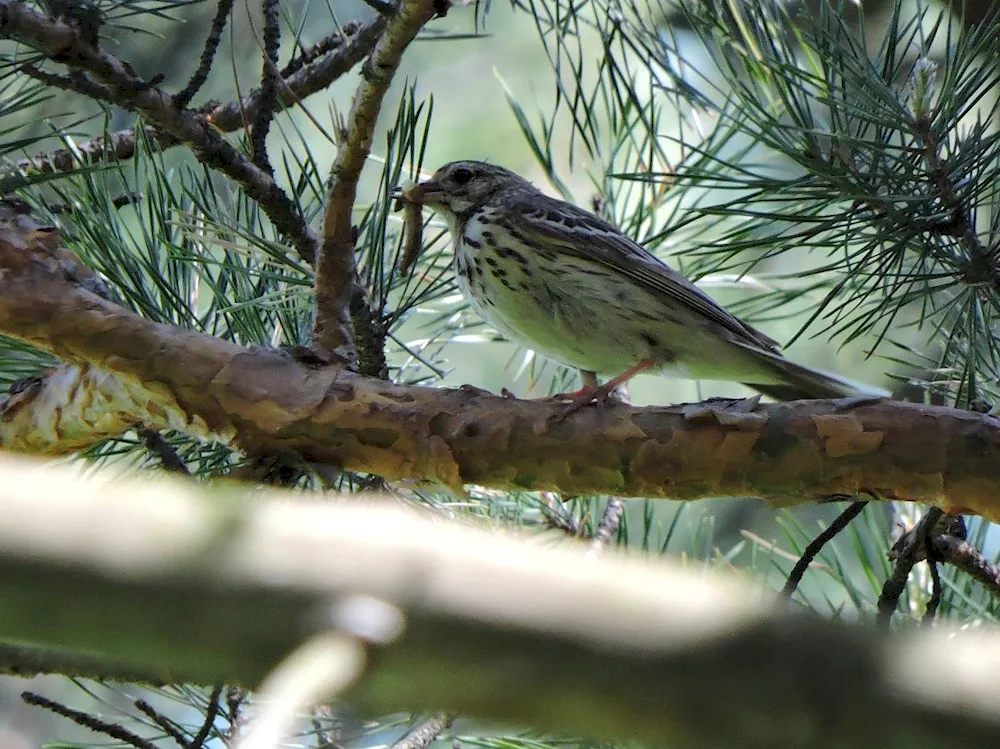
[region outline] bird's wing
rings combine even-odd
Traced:
[[[779,344],[763,333],[729,313],[710,297],[643,247],[626,236],[613,226],[588,211],[539,193],[529,198],[511,200],[504,208],[516,218],[515,231],[525,235],[525,239],[531,244],[533,235],[538,246],[557,246],[559,251],[602,264],[630,278],[650,290],[667,296],[694,312],[721,326],[741,342],[776,352]]]

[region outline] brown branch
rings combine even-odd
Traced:
[[[117,662],[95,652],[82,653],[70,650],[54,650],[33,646],[0,642],[0,674],[28,678],[44,674],[56,673],[107,681],[138,682],[154,686],[165,686],[180,681],[175,674],[166,669],[147,667],[142,668]]]
[[[446,712],[439,712],[409,732],[402,738],[391,745],[391,749],[426,749],[445,730],[451,726],[455,717]]]
[[[967,532],[964,520],[960,515],[945,514],[931,527],[924,526],[924,532],[919,534],[915,528],[907,531],[895,543],[889,553],[890,560],[894,561],[900,558],[911,545],[914,562],[924,561],[930,557],[933,561],[952,565],[979,581],[993,597],[1000,598],[1000,568],[987,558],[966,539]]]
[[[229,686],[226,691],[225,699],[228,719],[230,724],[223,737],[226,746],[230,746],[234,738],[240,736],[247,721],[246,715],[243,709],[248,697],[248,692],[240,686]]]
[[[278,660],[355,601],[376,599],[404,613],[405,627],[393,642],[371,647],[365,676],[343,696],[362,714],[441,709],[490,721],[626,743],[676,747],[875,746],[886,749],[913,747],[913,735],[937,749],[990,746],[1000,729],[992,680],[1000,654],[1000,638],[995,632],[911,633],[886,640],[867,628],[779,611],[744,581],[669,562],[608,553],[596,561],[578,544],[547,545],[408,511],[389,501],[304,501],[302,496],[273,491],[241,496],[231,486],[211,488],[188,481],[155,481],[38,465],[8,457],[0,460],[0,607],[0,637],[36,640],[54,646],[104,651],[126,662],[174,670],[184,680],[257,684]],[[177,611],[197,611],[199,616],[177,617]]]
[[[404,51],[424,25],[438,14],[441,0],[401,0],[395,14],[388,18],[385,30],[362,69],[361,80],[355,94],[331,173],[331,184],[324,217],[322,242],[316,266],[315,287],[316,316],[312,346],[322,358],[353,362],[356,354],[352,338],[349,311],[353,292],[355,272],[353,210],[359,177],[370,153],[375,125],[385,97]]]
[[[187,475],[191,473],[174,448],[162,435],[159,431],[138,425],[137,430],[140,438],[146,450],[159,458],[161,467],[166,471]]]
[[[385,27],[385,19],[377,18],[366,24],[346,26],[343,39],[333,51],[305,65],[286,76],[278,88],[279,106],[283,109],[297,104],[306,98],[325,89],[359,63],[368,55],[380,37]],[[230,132],[243,128],[245,116],[252,118],[261,104],[262,92],[258,87],[241,100],[215,106],[204,113],[216,128],[224,132]],[[340,40],[340,32],[333,33]]]
[[[999,521],[1000,418],[955,409],[864,398],[765,404],[723,400],[656,408],[588,407],[563,419],[560,404],[499,398],[470,387],[454,390],[398,385],[331,367],[317,367],[270,349],[250,349],[197,332],[149,321],[86,290],[75,281],[55,231],[27,231],[17,223],[0,224],[0,331],[56,354],[68,363],[9,399],[0,415],[0,444],[10,450],[64,455],[133,428],[135,423],[221,441],[250,454],[297,454],[307,460],[394,479],[418,478],[458,488],[465,484],[563,493],[693,499],[708,496],[764,497],[776,504],[793,504],[874,491],[880,499],[918,501]]]
[[[251,150],[254,163],[268,173],[274,175],[267,152],[266,142],[272,121],[278,107],[277,94],[281,79],[280,73],[277,67],[280,49],[280,21],[278,0],[263,0],[263,16],[264,24],[262,44],[263,58],[260,92],[260,105],[252,120],[250,127]]]

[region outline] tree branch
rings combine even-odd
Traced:
[[[426,749],[438,738],[441,733],[452,725],[455,717],[446,712],[439,712],[426,720],[409,732],[402,738],[392,744],[391,749]]]
[[[109,101],[125,109],[139,112],[158,127],[189,147],[202,163],[223,173],[240,184],[249,196],[256,201],[280,233],[289,239],[303,258],[311,262],[315,260],[317,240],[295,204],[269,174],[247,159],[215,130],[205,117],[175,106],[172,96],[138,78],[127,65],[114,56],[93,47],[83,40],[75,28],[59,20],[49,18],[15,0],[0,0],[0,36],[22,43],[75,70],[86,71],[109,91]]]
[[[8,400],[0,417],[0,442],[6,449],[56,455],[73,452],[133,428],[136,423],[221,441],[250,454],[297,454],[308,460],[395,479],[418,478],[458,489],[464,484],[555,492],[692,499],[708,496],[759,496],[781,505],[859,494],[938,505],[952,513],[978,514],[1000,521],[1000,419],[986,414],[867,398],[762,404],[754,400],[719,400],[667,407],[588,407],[563,419],[561,405],[494,397],[475,389],[451,390],[399,385],[354,374],[339,367],[315,367],[269,349],[249,349],[199,332],[147,321],[80,286],[55,231],[26,229],[20,216],[17,224],[0,224],[0,331],[62,357],[68,363]]]
[[[440,710],[601,739],[683,747],[864,746],[912,747],[913,735],[938,748],[990,746],[999,729],[994,673],[1000,668],[1000,637],[993,632],[917,633],[885,640],[868,628],[782,612],[741,581],[655,560],[626,557],[610,550],[595,560],[582,545],[545,545],[405,510],[390,502],[317,501],[276,491],[241,498],[229,487],[209,488],[189,482],[122,478],[120,474],[38,466],[8,457],[0,460],[0,637],[96,651],[138,666],[171,670],[178,678],[198,682],[255,684],[298,643],[343,621],[359,621],[347,613],[373,598],[404,612],[406,626],[394,642],[371,648],[367,673],[343,696],[361,711]]]
[[[403,53],[423,26],[438,14],[441,0],[400,0],[396,12],[388,19],[385,31],[362,68],[361,81],[355,93],[345,130],[331,172],[331,182],[323,225],[323,238],[316,266],[315,289],[316,319],[312,346],[322,355],[352,362],[355,357],[349,314],[355,276],[354,236],[352,215],[359,177],[370,152],[375,125],[384,99]]]
[[[289,72],[278,87],[279,107],[285,109],[326,88],[364,58],[374,45],[385,25],[384,19],[376,18],[370,23],[357,27],[351,26],[343,39],[339,33],[335,34],[336,42],[328,53]],[[68,171],[79,165],[80,155],[84,157],[84,163],[95,163],[105,160],[127,160],[135,154],[135,128],[113,132],[106,138],[102,136],[76,145],[74,149],[62,149],[19,161],[16,165],[17,170],[46,172]],[[218,132],[227,133],[242,129],[248,121],[254,118],[261,102],[262,92],[257,87],[241,100],[222,104],[212,103],[198,110]],[[160,148],[165,149],[179,144],[180,140],[171,134],[152,126],[145,126],[143,135]]]

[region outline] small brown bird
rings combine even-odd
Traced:
[[[697,287],[606,221],[569,203],[546,196],[526,180],[507,169],[477,161],[456,161],[442,166],[432,178],[409,190],[407,197],[432,208],[446,218],[454,243],[454,265],[459,287],[481,316],[501,333],[535,351],[581,371],[585,386],[577,395],[587,400],[603,397],[641,371],[663,372],[690,378],[740,382],[777,399],[832,398],[860,394],[856,387],[783,358],[776,341],[729,313]],[[598,389],[594,373],[614,377]]]

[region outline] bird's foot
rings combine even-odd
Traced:
[[[559,412],[557,417],[559,421],[563,420],[573,413],[590,404],[596,404],[599,408],[624,403],[616,397],[616,391],[620,384],[612,380],[602,385],[595,387],[585,387],[573,393],[563,394],[561,400],[568,401],[563,409]]]
[[[575,391],[561,392],[536,399],[541,402],[554,402],[573,401],[582,397],[587,398],[598,388],[585,386]]]
[[[590,377],[584,376],[585,386],[576,392],[555,396],[561,400],[569,400],[567,406],[559,415],[559,421],[587,405],[594,403],[601,407],[628,401],[627,384],[635,375],[654,369],[654,362],[649,359],[643,359],[635,365],[602,385],[596,385],[596,377],[589,373]],[[620,390],[623,397],[616,397]]]

